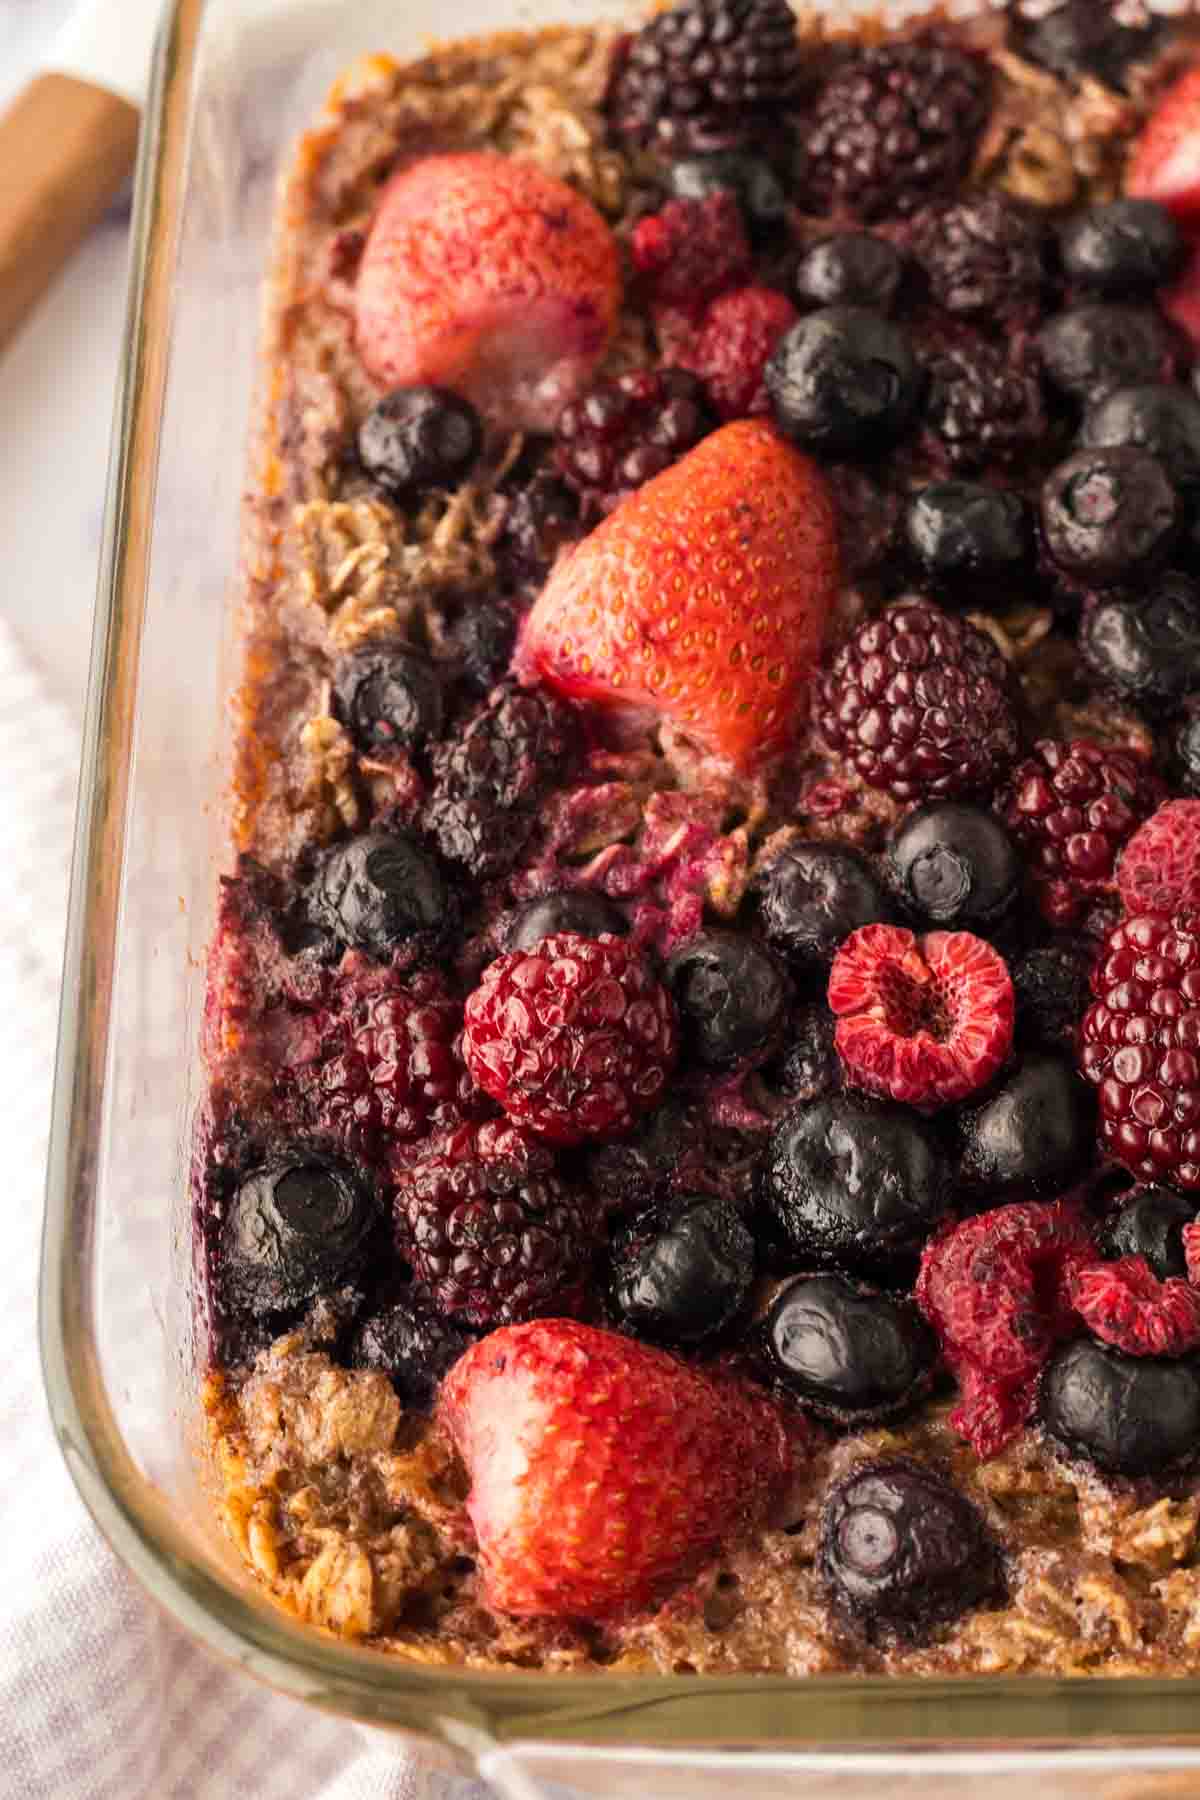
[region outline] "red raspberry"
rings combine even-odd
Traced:
[[[962,619],[951,617],[926,600],[903,600],[861,625],[818,677],[815,690],[816,723],[830,749],[843,755],[869,785],[887,790],[905,802],[950,797],[992,789],[1015,757],[1018,740],[1016,723],[1008,697],[1006,664],[992,641]]]
[[[608,512],[636,488],[677,461],[715,426],[704,388],[696,374],[682,368],[665,367],[655,370],[635,370],[601,384],[562,411],[556,427],[556,459],[561,474],[595,512]]]
[[[1128,913],[1159,913],[1169,917],[1180,911],[1200,909],[1200,799],[1175,799],[1162,804],[1131,837],[1122,856],[1118,884],[1122,903]]]
[[[1182,1226],[1182,1235],[1188,1282],[1200,1286],[1200,1220]]]
[[[828,986],[828,1004],[838,1019],[834,1042],[851,1079],[866,1090],[909,1105],[936,1106],[961,1099],[985,1085],[1002,1065],[1012,1045],[1015,1008],[1014,991],[1006,964],[990,944],[968,932],[932,932],[919,940],[905,928],[873,923],[852,932],[835,955]]]
[[[942,1228],[925,1247],[914,1293],[918,1304],[940,1339],[946,1361],[961,1384],[961,1400],[950,1420],[983,1458],[994,1454],[1030,1415],[1035,1380],[1054,1343],[1077,1325],[1070,1296],[1075,1271],[1095,1260],[1096,1253],[1082,1215],[1062,1201],[1011,1203]]]
[[[1083,1073],[1098,1089],[1101,1141],[1108,1154],[1144,1180],[1162,1182],[1192,1191],[1200,1190],[1200,915],[1182,915],[1178,920],[1143,914],[1123,920],[1107,937],[1091,981],[1096,998],[1082,1020],[1080,1062]]]
[[[770,411],[764,380],[764,368],[780,339],[798,317],[796,309],[784,294],[767,286],[751,285],[723,293],[712,300],[689,344],[678,352],[681,363],[701,377],[722,420],[765,415]]]
[[[1046,738],[1035,745],[1033,755],[1016,766],[997,805],[999,812],[1031,862],[1037,900],[1046,919],[1054,928],[1065,929],[1079,922],[1093,903],[1115,892],[1118,855],[1162,797],[1163,787],[1142,757],[1132,751],[1085,740],[1060,741]]]
[[[631,239],[632,262],[646,280],[653,306],[678,307],[696,318],[707,301],[723,290],[741,284],[750,272],[751,254],[739,206],[732,192],[720,190],[700,200],[679,199],[668,201],[659,213],[645,216],[634,227]]]
[[[1075,1272],[1071,1295],[1077,1311],[1094,1335],[1133,1355],[1180,1356],[1200,1345],[1200,1292],[1178,1276],[1159,1280],[1143,1256],[1128,1256],[1111,1263],[1101,1263]]]
[[[468,1068],[481,1087],[502,1105],[514,1120],[544,1138],[564,1144],[623,1133],[660,1100],[676,1058],[678,1031],[673,1003],[635,948],[619,938],[591,939],[570,932],[551,935],[529,952],[515,951],[492,962],[466,1006],[463,1046]]]

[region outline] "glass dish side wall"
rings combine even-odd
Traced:
[[[568,1678],[427,1671],[329,1640],[290,1622],[250,1588],[214,1530],[198,1489],[189,1435],[198,1384],[192,1328],[188,1194],[189,1126],[201,1086],[196,1053],[217,873],[228,857],[222,812],[232,609],[261,286],[276,176],[292,139],[314,116],[329,82],[355,55],[383,47],[400,56],[418,53],[426,31],[480,32],[547,19],[623,16],[625,0],[552,0],[514,10],[508,0],[471,0],[448,21],[426,0],[401,11],[394,0],[284,4],[257,0],[176,0],[160,51],[139,176],[130,326],[118,412],[95,645],[51,1157],[43,1283],[43,1334],[48,1386],[59,1436],[80,1489],[118,1551],[171,1613],[211,1648],[292,1694],[363,1720],[439,1736],[468,1758],[501,1740],[542,1739],[624,1745],[753,1745],[1093,1741],[1119,1734],[1158,1741],[1200,1731],[1198,1683],[909,1682]],[[673,1767],[672,1792],[702,1792],[700,1769]]]

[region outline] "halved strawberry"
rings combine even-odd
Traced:
[[[749,768],[788,743],[805,711],[807,684],[819,657],[839,578],[835,509],[829,488],[815,464],[779,437],[766,421],[744,420],[725,426],[631,496],[556,565],[526,624],[520,658],[533,673],[566,696],[604,705],[643,707],[671,720],[702,747],[739,768]]]
[[[1182,220],[1200,218],[1200,65],[1186,72],[1161,98],[1134,146],[1124,181],[1127,195],[1157,201]]]

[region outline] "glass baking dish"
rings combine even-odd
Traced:
[[[175,1620],[214,1652],[286,1693],[365,1724],[424,1739],[429,1794],[476,1766],[504,1792],[530,1800],[550,1783],[599,1794],[853,1795],[887,1780],[898,1793],[1057,1794],[1200,1794],[1180,1767],[1200,1768],[1200,1680],[945,1680],[636,1678],[467,1673],[408,1665],[297,1625],[264,1600],[219,1539],[200,1490],[192,1440],[199,1369],[192,1329],[188,1163],[191,1115],[202,1087],[197,1051],[205,947],[223,858],[227,680],[242,478],[272,201],[280,161],[336,73],[359,52],[413,53],[444,20],[433,1],[173,0],[158,45],[141,152],[129,317],[116,417],[85,741],[50,1159],[42,1284],[42,1345],[50,1404],[62,1449],[82,1495],[114,1548]],[[626,0],[501,0],[462,0],[452,19],[455,33],[624,13]]]

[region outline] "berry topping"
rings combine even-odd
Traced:
[[[992,1093],[962,1118],[963,1152],[960,1170],[969,1182],[992,1191],[1052,1193],[1084,1174],[1093,1159],[1095,1138],[1095,1110],[1085,1084],[1081,1082],[1072,1063],[1057,1055],[1031,1054],[1023,1058]]]
[[[790,1252],[823,1265],[894,1269],[896,1258],[916,1251],[944,1214],[950,1199],[948,1171],[925,1128],[912,1113],[880,1108],[848,1095],[836,1095],[787,1114],[774,1129],[759,1170],[759,1196],[768,1219]]]
[[[1008,832],[992,813],[958,802],[939,802],[920,807],[908,815],[892,838],[887,857],[888,875],[906,910],[926,922],[952,928],[990,927],[1008,911],[1017,896],[1022,868]]]
[[[592,389],[586,396],[562,409],[556,428],[558,466],[563,477],[596,513],[608,512],[638,486],[671,465],[712,429],[713,421],[701,380],[686,370],[670,367],[654,370],[634,370]]]
[[[888,239],[863,231],[843,233],[822,239],[806,251],[797,266],[794,278],[794,293],[803,304],[820,307],[839,306],[864,307],[890,313],[898,296],[906,268],[902,255]]]
[[[1045,279],[1045,228],[1037,211],[993,189],[920,214],[912,221],[911,246],[925,273],[933,301],[947,313],[977,319],[990,326],[1035,314]]]
[[[638,1336],[679,1344],[695,1343],[715,1337],[737,1316],[747,1298],[755,1271],[755,1241],[735,1206],[728,1200],[687,1195],[675,1202],[668,1221],[653,1219],[636,1222],[613,1249],[613,1301],[624,1323]]]
[[[513,608],[504,602],[478,598],[470,602],[455,627],[452,642],[459,658],[458,673],[466,690],[477,696],[486,695],[507,672],[515,643],[517,618]]]
[[[1030,359],[1016,357],[973,333],[938,343],[924,358],[928,385],[924,414],[927,425],[935,440],[933,451],[954,468],[967,471],[1024,462],[1034,448],[1043,444],[1047,427],[1038,377]]]
[[[1200,1438],[1200,1373],[1192,1362],[1130,1357],[1104,1344],[1082,1338],[1059,1349],[1046,1368],[1040,1388],[1040,1417],[1046,1429],[1072,1456],[1080,1456],[1112,1474],[1139,1476],[1160,1473],[1192,1455]]]
[[[792,1453],[782,1417],[768,1397],[751,1387],[711,1378],[663,1351],[587,1325],[555,1319],[505,1328],[469,1350],[443,1383],[439,1412],[472,1480],[466,1506],[478,1540],[487,1604],[511,1615],[594,1619],[618,1618],[655,1603],[664,1590],[767,1511],[791,1473]]]
[[[794,14],[784,0],[686,0],[653,18],[634,36],[618,66],[609,97],[609,113],[616,132],[638,144],[708,150],[740,144],[765,125],[777,125],[779,110],[788,108],[798,96],[802,67]]]
[[[1174,727],[1170,746],[1173,769],[1179,786],[1186,795],[1200,796],[1200,708],[1191,705]]]
[[[1061,262],[1069,280],[1105,294],[1119,295],[1162,287],[1178,272],[1185,253],[1184,239],[1173,217],[1164,207],[1146,199],[1122,198],[1076,213],[1061,230],[1059,242]]]
[[[506,429],[549,430],[563,404],[586,386],[612,335],[621,299],[617,245],[606,223],[585,198],[532,163],[487,151],[429,156],[401,167],[381,193],[360,264],[354,301],[357,348],[372,379],[385,386],[435,383],[450,387]]]
[[[580,528],[578,503],[572,490],[560,480],[542,472],[510,498],[500,545],[518,581],[533,582],[539,585],[560,551],[578,539]],[[481,692],[491,685],[492,678],[475,682]],[[505,663],[511,652],[511,641]]]
[[[723,293],[710,302],[693,340],[680,347],[679,358],[700,377],[721,419],[766,415],[769,405],[765,374],[768,361],[797,316],[795,308],[783,293],[767,286],[749,285]]]
[[[1079,440],[1086,447],[1138,447],[1159,458],[1173,484],[1184,487],[1200,484],[1200,401],[1182,388],[1158,383],[1128,385],[1110,392],[1087,411]]]
[[[886,920],[891,915],[888,899],[865,856],[847,845],[819,840],[800,841],[790,843],[770,864],[760,883],[758,898],[762,928],[770,944],[790,960],[802,966],[827,964],[840,943],[859,927]]]
[[[1094,950],[1087,941],[1067,938],[1049,945],[1035,947],[1022,953],[1010,965],[1016,1001],[1016,1040],[1019,1046],[1073,1051],[1078,1027],[1089,1000],[1089,982]]]
[[[793,1277],[774,1299],[761,1331],[765,1357],[771,1373],[809,1409],[842,1423],[859,1425],[889,1418],[911,1409],[927,1390],[937,1354],[937,1340],[911,1301],[889,1297],[837,1274]]]
[[[606,1212],[631,1217],[644,1214],[650,1202],[660,1202],[686,1192],[701,1192],[717,1181],[706,1168],[707,1144],[704,1122],[696,1107],[673,1094],[640,1121],[634,1132],[623,1140],[588,1148],[586,1163],[588,1185],[602,1199]]]
[[[435,748],[432,759],[433,781],[423,823],[446,859],[461,864],[474,876],[483,880],[504,873],[517,861],[537,823],[538,809],[550,786],[566,773],[576,745],[573,715],[553,695],[510,687],[496,693],[456,736]]]
[[[654,307],[676,309],[697,318],[705,303],[724,290],[743,284],[751,270],[751,252],[741,211],[732,193],[720,189],[703,200],[670,200],[659,213],[644,215],[634,227],[630,241],[631,256]]]
[[[1168,917],[1200,907],[1200,799],[1179,799],[1166,801],[1131,837],[1122,857],[1118,883],[1122,904],[1129,913],[1159,913]]]
[[[444,1152],[432,1152],[403,1168],[397,1178],[393,1205],[397,1245],[439,1311],[486,1328],[548,1314],[571,1315],[583,1306],[595,1240],[594,1205],[534,1160],[461,1156],[452,1145]]]
[[[881,314],[863,307],[830,306],[808,314],[786,332],[766,366],[766,387],[775,420],[783,431],[807,448],[831,456],[867,456],[894,443],[909,425],[921,392],[921,373],[904,332]]]
[[[1157,202],[1185,224],[1200,211],[1200,66],[1189,69],[1161,98],[1133,148],[1126,172],[1125,187],[1128,195]]]
[[[1098,1236],[1098,1247],[1105,1258],[1114,1261],[1124,1258],[1142,1259],[1160,1281],[1188,1276],[1182,1228],[1193,1223],[1197,1215],[1197,1202],[1169,1188],[1149,1185],[1134,1191],[1104,1223]]]
[[[273,1158],[242,1178],[221,1225],[220,1254],[227,1291],[235,1307],[254,1316],[292,1310],[352,1279],[362,1271],[380,1215],[378,1204],[369,1187],[348,1164],[309,1149]]]
[[[374,832],[338,845],[324,855],[306,893],[306,910],[311,921],[341,943],[379,957],[387,957],[405,941],[433,931],[445,922],[449,901],[445,882],[433,858],[406,835]]]
[[[516,1123],[562,1145],[625,1132],[661,1099],[676,1057],[677,1028],[673,1003],[634,947],[618,939],[594,940],[567,932],[544,939],[532,951],[513,951],[493,961],[466,1005],[463,1052],[477,1084],[502,1105]]]
[[[1179,1356],[1200,1346],[1200,1292],[1179,1276],[1160,1280],[1142,1257],[1133,1255],[1078,1271],[1073,1281],[1072,1298],[1077,1312],[1095,1336],[1134,1356]]]
[[[430,659],[402,640],[373,639],[339,660],[333,678],[333,712],[349,731],[358,750],[368,756],[386,755],[392,749],[410,750],[439,735],[443,716],[443,694],[437,671]]]
[[[1186,575],[1170,571],[1144,585],[1136,595],[1107,597],[1086,609],[1079,630],[1079,648],[1085,664],[1100,686],[1154,714],[1171,709],[1200,684],[1200,588]]]
[[[1084,740],[1042,739],[1035,745],[1033,754],[1016,767],[998,801],[1000,813],[1030,865],[1041,910],[1050,924],[1063,929],[1082,919],[1091,904],[1114,894],[1116,862],[1125,844],[1161,798],[1161,787],[1146,761],[1135,752]]]
[[[1128,66],[1152,53],[1163,21],[1146,15],[1142,8],[1134,25],[1122,17],[1124,9],[1090,0],[1063,0],[1050,11],[1040,10],[1022,29],[1018,41],[1021,53],[1053,73],[1070,81],[1089,75],[1110,88],[1122,89]]]
[[[929,1468],[905,1459],[861,1465],[830,1491],[821,1515],[820,1568],[833,1600],[869,1638],[893,1634],[908,1641],[925,1638],[943,1624],[998,1593],[1000,1586],[998,1553],[978,1512],[960,1491]]]
[[[764,1072],[769,1085],[793,1105],[808,1105],[831,1094],[841,1086],[842,1074],[834,1040],[835,1022],[827,1006],[812,1004],[797,1009],[780,1053]]]
[[[736,199],[752,234],[768,234],[784,221],[788,207],[787,195],[773,168],[762,158],[742,149],[727,149],[679,159],[670,165],[667,175],[670,190],[677,199],[701,200],[718,191],[728,191]]]
[[[967,932],[933,932],[918,940],[911,931],[895,926],[870,925],[854,933],[836,954],[830,972],[828,1002],[838,1021],[834,1041],[850,1081],[869,1092],[904,1104],[935,1107],[964,1098],[989,1083],[1007,1057],[1013,1037],[1014,996],[1006,964],[990,944]]]
[[[1172,918],[1142,914],[1126,918],[1109,934],[1091,980],[1095,1000],[1084,1017],[1081,1030],[1081,1067],[1099,1092],[1101,1142],[1109,1155],[1145,1181],[1162,1181],[1190,1192],[1200,1189],[1200,924],[1193,917]]]
[[[1157,458],[1143,451],[1127,447],[1078,451],[1050,473],[1041,491],[1041,523],[1044,542],[1053,561],[1070,575],[1101,587],[1137,576],[1164,560],[1179,533],[1183,515],[1179,498]]]
[[[713,931],[700,934],[674,953],[666,966],[666,981],[679,1013],[682,1054],[709,1069],[727,1068],[764,1053],[780,1033],[790,998],[790,984],[781,966],[769,952],[746,935],[731,931]]]
[[[1162,383],[1170,378],[1175,360],[1171,335],[1160,313],[1151,307],[1087,303],[1058,314],[1048,320],[1037,335],[1037,345],[1046,377],[1053,386],[1082,404],[1089,404],[1120,388]]]
[[[422,1413],[432,1410],[441,1379],[470,1346],[472,1336],[441,1316],[420,1310],[404,1301],[398,1301],[366,1319],[351,1339],[349,1359],[353,1367],[378,1370],[388,1376],[404,1408]]]
[[[934,483],[916,492],[908,504],[905,516],[906,541],[926,571],[940,583],[956,588],[960,583],[969,595],[981,579],[1010,576],[1028,561],[1033,543],[1029,509],[1019,492],[954,478]]]
[[[868,219],[906,213],[954,189],[970,162],[986,115],[987,77],[984,63],[934,39],[883,44],[851,53],[824,84],[807,115],[801,163],[809,210],[819,213],[845,213]]]
[[[714,753],[740,766],[754,764],[787,742],[794,729],[838,586],[837,534],[831,495],[818,469],[759,421],[743,421],[719,429],[670,469],[641,488],[556,566],[526,625],[524,656],[552,686],[569,696],[607,705],[651,707]]]
[[[1008,697],[1006,664],[990,638],[924,600],[903,600],[859,626],[818,679],[815,705],[819,727],[830,748],[846,756],[863,780],[906,801],[955,797],[992,788],[1017,751],[1017,727]]]
[[[395,495],[417,487],[450,486],[461,477],[478,454],[482,440],[481,422],[473,406],[455,394],[434,386],[398,387],[372,408],[360,426],[357,439],[358,457],[365,471],[380,485]]]
[[[545,895],[526,903],[514,916],[504,940],[504,947],[508,952],[532,950],[547,937],[566,932],[593,938],[627,933],[627,923],[620,911],[602,895],[590,890],[576,889]]]

